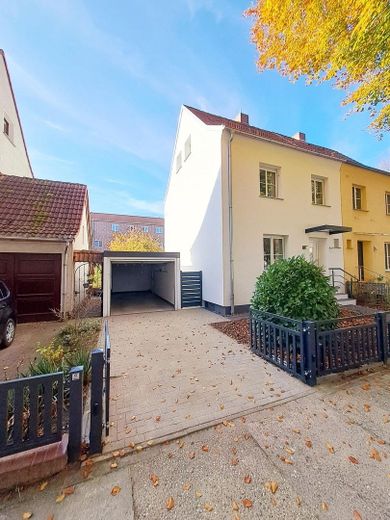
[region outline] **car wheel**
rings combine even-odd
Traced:
[[[13,341],[15,336],[15,332],[16,326],[15,321],[11,318],[9,318],[6,323],[6,324],[2,340],[2,346],[4,347],[8,347]]]

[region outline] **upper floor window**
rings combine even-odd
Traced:
[[[267,169],[260,167],[260,195],[264,197],[275,198],[277,197],[277,174],[276,170]]]
[[[356,210],[360,210],[364,209],[365,189],[364,187],[360,186],[353,186],[352,189],[352,199],[353,209]]]
[[[386,270],[390,270],[390,243],[386,243],[384,244],[385,252],[385,268]]]
[[[113,232],[118,232],[119,230],[119,224],[117,224],[113,223],[111,227]]]
[[[149,226],[143,226],[143,231],[144,233],[148,233],[149,231]]]
[[[100,240],[96,240],[98,239],[94,240],[94,246],[100,248],[102,247],[102,241]]]
[[[159,226],[156,226],[155,229],[155,233],[158,234],[162,234],[163,232],[163,227]]]
[[[187,159],[191,153],[191,136],[190,134],[185,142],[184,149],[184,160],[188,160]]]
[[[180,151],[176,158],[176,174],[182,167],[182,154]]]
[[[284,259],[285,251],[284,237],[276,236],[264,236],[263,241],[263,247],[264,269],[265,269],[271,264],[280,259]]]
[[[385,200],[386,214],[389,215],[390,215],[390,193],[385,193]]]
[[[3,130],[5,135],[6,134],[9,138],[10,136],[10,131],[11,131],[10,127],[10,123],[6,117],[4,117]]]
[[[319,205],[324,205],[325,203],[325,179],[316,177],[312,177],[311,182],[312,204]]]

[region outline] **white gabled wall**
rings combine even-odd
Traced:
[[[186,108],[182,106],[173,156],[169,182],[165,202],[165,247],[167,251],[180,251],[182,270],[201,270],[203,274],[203,299],[224,306],[223,247],[221,153],[222,126],[208,126],[204,124]],[[185,142],[191,135],[191,155],[185,160]],[[182,168],[176,172],[176,158],[181,151],[182,157]]]
[[[33,176],[26,150],[18,115],[8,74],[5,59],[2,51],[0,49],[0,173],[7,175],[12,175],[28,177],[33,177]],[[4,118],[6,118],[10,125],[10,137],[4,133]]]

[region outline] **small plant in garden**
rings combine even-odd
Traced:
[[[294,319],[303,320],[319,320],[334,319],[338,317],[340,312],[335,295],[336,289],[331,286],[322,269],[313,263],[301,256],[280,260],[272,264],[258,277],[251,303],[252,308]]]

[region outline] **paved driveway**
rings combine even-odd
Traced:
[[[109,324],[112,344],[111,421],[110,437],[105,447],[105,452],[143,444],[159,441],[194,431],[225,419],[251,412],[284,400],[311,392],[310,388],[254,355],[244,346],[213,328],[209,324],[225,319],[203,309],[175,311],[110,317]]]

